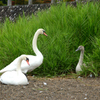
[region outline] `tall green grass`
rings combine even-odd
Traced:
[[[96,37],[94,37],[94,40],[92,40],[93,49],[92,50],[93,53],[92,54],[88,53],[87,60],[89,63],[90,64],[87,64],[89,68],[88,68],[86,72],[88,72],[86,74],[87,76],[90,72],[91,73],[95,76],[99,76],[100,74],[100,36]],[[84,72],[83,71],[83,73],[84,73]]]
[[[35,75],[44,76],[50,76],[59,75],[63,73],[69,74],[67,73],[75,72],[75,68],[77,64],[79,57],[80,52],[75,52],[75,51],[79,45],[81,45],[85,46],[85,55],[88,55],[88,53],[92,54],[93,53],[94,45],[92,44],[92,40],[93,40],[95,36],[99,37],[100,29],[100,4],[96,3],[95,4],[91,3],[88,3],[84,5],[83,4],[79,4],[75,7],[69,5],[66,7],[65,3],[60,4],[62,5],[51,6],[51,8],[37,13],[37,15],[32,15],[31,17],[27,17],[23,16],[24,17],[19,17],[17,21],[15,23],[11,22],[7,19],[0,30],[0,69],[4,67],[14,60],[17,57],[22,54],[29,54],[34,55],[34,53],[32,49],[32,40],[35,32],[38,28],[42,28],[45,29],[45,30],[48,35],[48,37],[46,37],[42,35],[39,36],[38,41],[38,47],[39,49],[42,53],[44,57],[44,61],[43,64],[32,72],[30,73]]]

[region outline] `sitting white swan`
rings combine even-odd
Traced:
[[[16,71],[8,71],[2,74],[0,78],[0,81],[5,84],[18,85],[25,85],[29,84],[27,77],[22,73],[21,68],[21,64],[22,60],[25,60],[27,63],[29,67],[29,58],[28,60],[27,56],[23,55],[21,55],[18,59]]]
[[[80,71],[82,71],[81,67],[83,63],[84,50],[84,46],[79,46],[77,50],[76,51],[80,50],[81,51],[79,61],[76,67],[76,73]]]
[[[35,34],[33,40],[32,45],[33,43],[33,51],[35,52],[36,56],[31,55],[27,55],[27,56],[30,60],[30,68],[25,61],[22,61],[21,68],[22,72],[25,73],[33,71],[34,69],[40,66],[43,62],[43,57],[42,53],[38,50],[37,45],[37,39],[39,34],[43,34],[47,36],[47,34],[46,34],[44,29],[38,29]],[[4,68],[1,70],[0,69],[0,73],[6,72],[7,71],[11,71],[16,69],[18,59],[20,58],[18,56],[16,59]]]

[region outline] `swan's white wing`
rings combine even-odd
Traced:
[[[1,70],[0,69],[0,73],[6,72],[7,71],[11,71],[16,70],[16,66],[19,58],[18,56],[16,59],[11,62],[11,63]]]
[[[43,60],[43,58],[31,55],[27,55],[28,59],[29,57],[29,62],[30,66],[28,65],[26,61],[23,60],[21,64],[21,69],[23,73],[27,73],[29,70],[29,72],[33,70],[42,64]],[[0,73],[4,73],[3,72],[16,70],[18,59],[19,57],[16,58],[16,59],[4,68],[1,70],[0,69]]]
[[[11,71],[13,72],[9,71],[4,73],[3,73],[0,78],[0,81],[5,84],[9,84],[14,82],[13,81],[15,82],[16,81],[16,77],[17,73],[16,71]]]
[[[17,71],[9,71],[4,73],[3,73],[0,78],[0,81],[5,84],[19,85],[24,85],[29,84],[29,83],[26,77],[23,73],[20,73],[20,75],[18,75]]]
[[[29,62],[30,66],[28,65],[26,61],[23,60],[21,66],[22,72],[25,73],[29,72],[33,70],[41,65],[43,61],[43,58],[35,56],[29,55],[26,56],[29,58]]]

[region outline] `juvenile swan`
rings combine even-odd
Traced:
[[[47,36],[47,34],[46,34],[44,29],[38,29],[35,34],[33,38],[33,43],[32,41],[33,47],[33,51],[35,52],[36,56],[31,55],[27,55],[27,56],[30,60],[30,65],[29,67],[25,61],[22,61],[21,68],[22,72],[25,73],[33,71],[34,69],[40,66],[43,62],[43,57],[42,53],[38,50],[37,45],[37,39],[39,35],[39,34],[43,34]],[[12,71],[16,69],[17,64],[19,57],[16,58],[16,59],[4,68],[1,70],[0,69],[0,73],[2,73],[8,71]]]
[[[5,84],[18,85],[25,85],[29,84],[27,77],[22,73],[21,68],[21,64],[22,60],[25,60],[27,63],[29,67],[29,58],[28,60],[27,56],[23,55],[21,55],[18,59],[16,71],[8,71],[2,74],[0,78],[0,81]]]
[[[79,61],[76,67],[76,73],[80,71],[82,71],[81,67],[83,63],[84,50],[84,46],[79,46],[77,50],[75,51],[79,51],[80,50],[81,51]]]

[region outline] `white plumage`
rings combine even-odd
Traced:
[[[81,69],[83,62],[84,51],[84,47],[83,46],[79,46],[77,50],[76,51],[80,50],[81,51],[79,61],[76,67],[76,73],[80,71],[82,71],[82,67]]]
[[[33,51],[35,52],[36,56],[31,55],[27,55],[27,56],[30,60],[30,68],[25,61],[22,61],[21,68],[22,72],[25,73],[33,71],[34,69],[40,66],[43,62],[43,57],[42,53],[38,50],[37,45],[37,39],[39,34],[43,34],[47,36],[47,34],[46,34],[44,29],[38,29],[35,34],[33,40],[32,45],[33,43]],[[8,71],[12,71],[16,69],[17,65],[17,64],[19,57],[16,58],[16,59],[4,68],[1,70],[0,69],[0,73],[2,73]]]
[[[25,85],[29,84],[27,77],[22,73],[21,68],[21,64],[22,60],[23,60],[27,61],[28,65],[27,63],[28,67],[29,65],[28,66],[29,62],[29,60],[26,55],[22,55],[18,58],[16,71],[8,71],[2,74],[0,78],[0,81],[5,84],[18,85]]]

